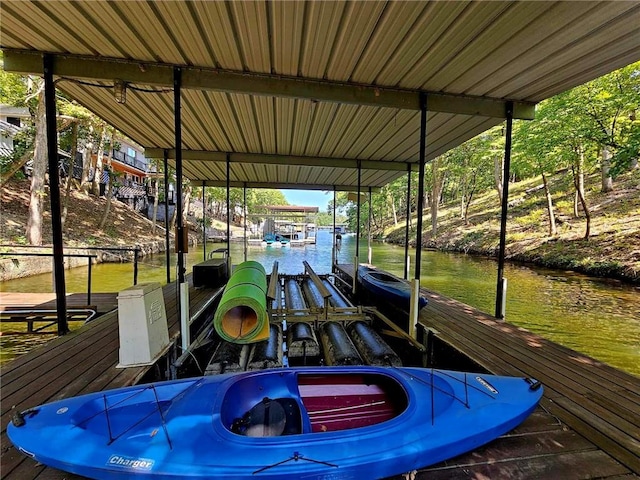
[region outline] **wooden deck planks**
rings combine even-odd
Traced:
[[[469,478],[492,478],[581,479],[599,477],[611,480],[629,480],[635,477],[638,447],[640,382],[634,377],[541,338],[531,333],[495,319],[466,305],[424,290],[431,302],[420,314],[420,322],[437,332],[439,338],[457,348],[494,373],[532,376],[542,381],[546,388],[542,406],[520,427],[480,449],[420,471],[416,478],[442,479]],[[76,479],[80,477],[37,465],[8,446],[4,430],[9,417],[7,400],[24,398],[20,386],[32,370],[49,369],[44,376],[63,375],[55,381],[30,377],[34,382],[42,382],[45,400],[35,400],[41,395],[37,390],[27,399],[39,403],[57,398],[131,384],[141,375],[138,369],[115,369],[118,345],[111,337],[114,330],[117,341],[117,315],[84,327],[81,334],[62,337],[50,342],[36,355],[24,355],[1,370],[3,388],[2,421],[2,473],[8,480],[34,478],[41,480]],[[172,338],[178,335],[175,286],[169,285],[163,290]],[[201,310],[212,292],[190,290],[191,311]],[[94,345],[102,344],[103,353],[89,358],[84,355],[86,348],[96,352]],[[61,370],[65,364],[70,372]],[[56,381],[64,384],[56,387]]]
[[[458,317],[445,319],[430,314],[430,310],[424,310],[421,319],[422,323],[434,326],[444,338],[448,335],[451,342],[465,344],[467,351],[473,351],[474,360],[482,364],[483,359],[492,354],[501,358],[524,374],[533,376],[544,383],[547,389],[546,397],[562,407],[564,414],[571,412],[570,420],[581,418],[594,428],[591,434],[598,444],[616,453],[616,457],[636,472],[640,472],[640,429],[638,425],[640,414],[640,406],[633,398],[640,385],[640,380],[601,363],[548,341],[510,325],[489,318],[481,322],[464,320]],[[584,423],[579,423],[580,430],[587,431]],[[550,408],[556,407],[552,402]]]
[[[553,455],[545,460],[545,456],[532,458],[526,471],[515,471],[505,463],[499,467],[486,465],[468,469],[468,476],[457,477],[457,473],[449,471],[443,476],[434,473],[433,469],[426,469],[429,478],[467,478],[471,476],[494,478],[589,478],[595,476],[634,476],[632,472],[640,475],[640,379],[589,357],[554,343],[526,330],[496,319],[474,308],[426,289],[420,290],[429,300],[429,304],[420,312],[419,321],[439,338],[495,374],[531,376],[545,384],[545,393],[541,406],[593,445],[590,451]],[[353,278],[353,265],[339,265],[338,269],[344,276]],[[575,462],[589,466],[587,471],[569,468]],[[556,476],[544,474],[554,470]]]
[[[2,477],[8,479],[70,479],[79,477],[40,466],[15,450],[6,437],[6,427],[11,415],[11,406],[16,405],[22,409],[57,399],[136,383],[150,367],[115,369],[119,359],[118,318],[117,311],[112,311],[69,334],[52,340],[40,348],[20,357],[0,370],[0,379],[2,383],[2,399],[0,423],[2,429],[0,437]],[[177,310],[177,296],[175,284],[169,284],[163,288],[170,338],[175,339],[180,332]],[[189,301],[190,312],[201,313],[215,296],[220,293],[220,289],[190,289]]]

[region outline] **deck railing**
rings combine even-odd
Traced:
[[[140,248],[136,247],[132,248],[114,247],[78,247],[79,250],[94,250],[128,252],[133,252],[133,284],[137,286],[138,270],[138,263]],[[91,304],[92,265],[94,260],[98,256],[94,254],[63,254],[63,257],[70,258],[88,258],[87,266],[88,270],[87,283],[87,305]],[[28,252],[21,252],[10,251],[6,252],[0,252],[0,256],[53,257],[54,253],[48,253],[36,252],[32,253]],[[19,249],[39,248],[43,248],[36,246],[20,246]],[[16,248],[16,245],[0,245],[0,248]]]

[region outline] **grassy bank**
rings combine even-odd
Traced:
[[[599,174],[590,175],[585,181],[586,197],[591,210],[591,235],[588,241],[584,239],[586,220],[583,214],[576,218],[573,214],[573,184],[570,172],[556,174],[549,179],[556,213],[558,234],[552,237],[548,234],[548,215],[544,190],[535,188],[543,185],[540,177],[510,185],[506,254],[508,259],[558,269],[573,270],[596,276],[615,278],[634,283],[640,284],[640,169],[619,176],[614,183],[614,191],[601,194]],[[431,235],[431,220],[427,210],[423,222],[423,245],[437,249],[491,256],[496,256],[499,248],[500,208],[497,192],[493,190],[478,196],[471,204],[467,222],[461,219],[459,203],[447,204],[439,209],[437,236]],[[377,236],[394,243],[404,243],[405,224],[391,226],[377,232]],[[410,243],[415,244],[415,232],[410,237]]]

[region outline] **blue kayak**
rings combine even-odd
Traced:
[[[358,277],[363,287],[373,295],[407,310],[409,309],[411,293],[410,285],[405,281],[387,272],[381,271],[361,264],[358,268]],[[423,308],[427,303],[427,299],[420,295],[418,302],[418,309]]]
[[[79,396],[43,405],[15,415],[6,432],[19,451],[46,465],[95,479],[140,477],[159,479],[205,478],[212,479],[347,479],[380,478],[407,472],[448,459],[486,443],[516,427],[535,409],[543,393],[540,384],[529,379],[416,368],[356,366],[267,370],[154,383]]]

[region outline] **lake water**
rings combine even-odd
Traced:
[[[594,278],[570,272],[556,271],[506,264],[505,276],[508,280],[506,320],[539,334],[549,339],[634,374],[640,376],[640,288],[610,280]],[[497,264],[492,260],[458,254],[424,251],[422,255],[421,283],[424,287],[473,306],[485,312],[494,314]],[[318,244],[301,247],[271,247],[249,246],[247,259],[259,261],[270,272],[274,260],[279,261],[279,272],[290,274],[302,273],[304,269],[302,262],[306,260],[318,274],[331,272],[331,233],[320,231],[318,235]],[[115,292],[131,286],[133,282],[133,264],[100,264],[93,267],[92,292]],[[399,276],[403,275],[404,247],[374,242],[372,246],[372,263]],[[4,291],[45,292],[52,291],[52,275],[48,274],[3,283],[0,288]],[[139,267],[138,282],[166,282],[165,255],[144,258]],[[78,268],[66,272],[67,292],[86,292],[87,268]],[[6,360],[14,349],[20,351],[30,346],[34,340],[4,336],[0,340],[2,359]],[[355,236],[345,235],[338,256],[339,263],[352,263],[355,252]],[[187,271],[190,272],[193,265],[203,260],[202,245],[192,249],[186,256]],[[243,260],[243,243],[231,243],[231,254],[234,264]],[[367,241],[360,241],[360,262],[367,262]],[[171,280],[176,279],[176,257],[172,254]],[[208,252],[225,244],[207,244]],[[411,250],[411,277],[413,273],[414,254]]]

